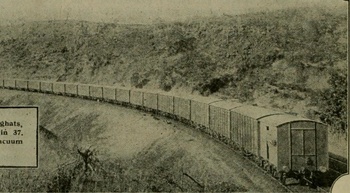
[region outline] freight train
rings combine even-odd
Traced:
[[[173,118],[189,124],[215,137],[228,144],[233,145],[241,150],[247,156],[253,160],[267,171],[271,173],[271,175],[285,183],[287,178],[297,178],[301,184],[308,183],[320,185],[320,182],[325,180],[319,176],[325,176],[328,169],[328,134],[326,125],[320,122],[300,117],[290,114],[260,107],[247,105],[227,100],[216,98],[197,96],[179,96],[163,92],[151,91],[140,89],[130,89],[123,87],[119,87],[85,84],[77,84],[61,82],[56,82],[25,80],[8,80],[2,79],[0,85],[3,88],[55,94],[104,101],[141,109]]]

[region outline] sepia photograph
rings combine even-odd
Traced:
[[[346,192],[350,190],[348,127],[348,30],[348,1],[344,0],[0,0],[0,192],[267,192]]]

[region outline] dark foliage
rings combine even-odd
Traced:
[[[337,70],[331,71],[331,76],[329,80],[330,88],[325,89],[319,92],[319,96],[317,98],[319,110],[320,118],[323,122],[334,126],[335,130],[338,132],[347,132],[347,94],[348,90],[347,83],[347,73],[343,71]]]

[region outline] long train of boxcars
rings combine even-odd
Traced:
[[[26,80],[20,80],[1,80],[0,87],[5,88],[72,96],[104,101],[139,108],[186,122],[217,138],[238,148],[274,176],[279,178],[284,184],[286,179],[290,177],[297,178],[302,183],[309,180],[319,183],[315,177],[317,175],[328,170],[328,144],[327,127],[323,123],[289,114],[259,107],[246,105],[240,103],[214,98],[195,96],[197,97],[186,97],[171,95],[164,92],[157,92],[138,89],[129,89],[120,87],[104,86],[98,85]]]

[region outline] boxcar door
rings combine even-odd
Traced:
[[[291,166],[292,170],[300,170],[302,166],[303,167],[313,170],[316,169],[317,164],[316,153],[316,149],[315,128],[314,124],[305,122],[302,125],[299,121],[299,125],[298,123],[291,124],[290,137],[291,135]]]

